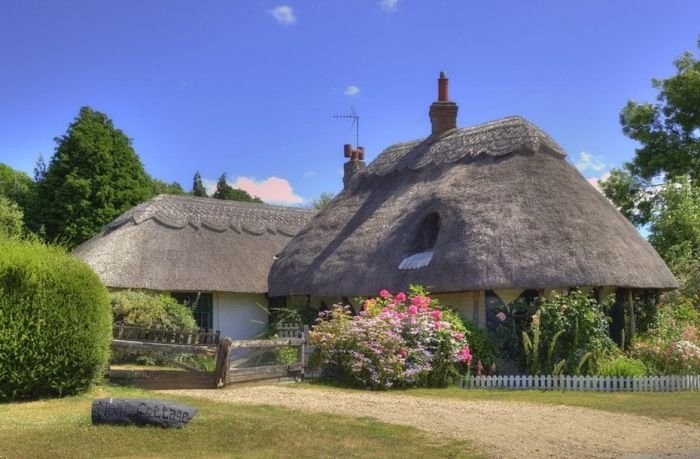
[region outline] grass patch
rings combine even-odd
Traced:
[[[234,457],[259,458],[291,456],[302,457],[456,457],[479,457],[467,442],[436,438],[413,428],[382,423],[372,419],[356,419],[332,415],[303,413],[276,407],[237,405],[159,394],[137,389],[108,386],[95,389],[87,395],[58,399],[19,403],[0,404],[0,457],[180,457]],[[92,426],[89,418],[92,399],[108,396],[162,398],[180,401],[198,408],[200,413],[183,429],[166,429],[147,427]]]
[[[646,416],[657,419],[678,420],[700,425],[700,392],[669,392],[647,393],[614,392],[608,393],[594,392],[514,390],[487,390],[483,389],[469,390],[456,387],[450,387],[443,389],[412,389],[388,391],[389,394],[402,394],[425,397],[446,398],[469,401],[485,400],[523,402],[582,407],[612,412]],[[355,389],[348,389],[322,383],[306,383],[298,386],[307,388],[322,387],[333,390],[362,391]]]

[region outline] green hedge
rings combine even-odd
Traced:
[[[111,318],[108,292],[94,272],[85,264],[67,254],[63,248],[44,245],[40,242],[0,239],[0,399],[33,399],[43,397],[72,395],[83,391],[102,377],[108,361],[111,332]]]

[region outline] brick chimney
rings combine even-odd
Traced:
[[[344,144],[344,157],[351,159],[344,164],[344,174],[343,181],[344,187],[347,187],[352,177],[358,172],[365,168],[366,165],[364,161],[364,147],[353,148],[351,144]]]
[[[458,108],[456,103],[449,101],[448,90],[448,79],[442,71],[438,80],[438,100],[431,105],[429,113],[432,127],[432,135],[439,135],[447,131],[457,127],[456,121]]]

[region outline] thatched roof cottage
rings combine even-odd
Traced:
[[[274,258],[313,215],[313,210],[185,196],[160,195],[137,206],[107,225],[101,233],[77,247],[73,253],[88,263],[110,289],[138,289],[171,293],[182,301],[197,302],[195,315],[200,327],[221,330],[222,335],[242,339],[252,337],[261,331],[267,323],[267,276]]]
[[[380,289],[405,290],[411,283],[425,284],[445,302],[459,308],[463,314],[483,324],[488,321],[489,306],[524,296],[572,288],[594,289],[602,295],[615,291],[626,299],[632,291],[674,289],[679,284],[651,245],[638,233],[632,224],[567,161],[564,150],[542,130],[521,117],[510,117],[467,128],[456,128],[457,105],[447,97],[447,79],[441,74],[437,101],[429,108],[433,131],[427,138],[390,146],[365,168],[362,150],[346,146],[345,189],[290,242],[272,267],[269,279],[269,296],[310,295],[317,297],[349,297],[376,294]]]

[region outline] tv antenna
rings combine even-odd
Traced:
[[[351,129],[355,126],[356,134],[356,148],[359,148],[359,121],[360,117],[356,112],[354,106],[351,106],[349,114],[345,114],[333,115],[334,118],[343,119],[352,119]]]

